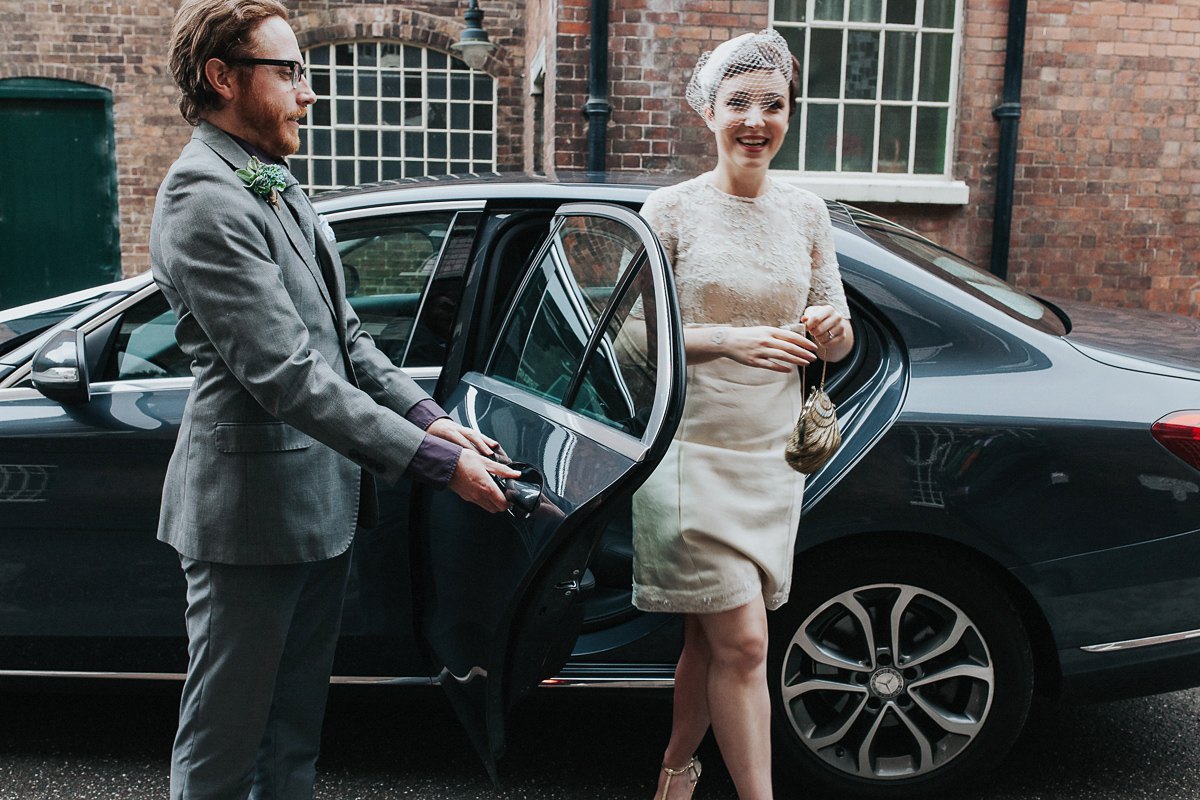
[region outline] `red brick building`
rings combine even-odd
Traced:
[[[999,125],[992,113],[1001,100],[1009,3],[997,0],[609,0],[606,167],[613,169],[696,172],[711,166],[715,154],[709,133],[683,100],[683,87],[698,54],[735,34],[771,26],[781,30],[804,66],[805,100],[777,162],[778,176],[899,221],[986,267],[991,247]],[[1029,0],[1008,278],[1041,294],[1200,314],[1200,70],[1200,2],[1105,2]],[[295,170],[312,189],[424,172],[582,168],[586,166],[591,35],[590,0],[482,0],[483,24],[496,48],[480,74],[445,56],[463,28],[464,2],[293,2],[293,21],[319,96]],[[5,85],[35,94],[61,80],[110,91],[111,143],[121,272],[128,275],[148,269],[147,238],[156,187],[190,132],[176,110],[164,52],[175,3],[11,0],[0,14],[0,127],[4,124]],[[21,182],[0,176],[0,210],[20,192]],[[0,261],[0,284],[20,265]]]

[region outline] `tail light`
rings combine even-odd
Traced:
[[[1154,423],[1152,427],[1152,433],[1156,440],[1173,453],[1194,468],[1200,471],[1200,411],[1192,410],[1171,413]]]

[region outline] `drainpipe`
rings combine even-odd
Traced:
[[[990,271],[1002,280],[1007,278],[1012,217],[1013,193],[1018,142],[1018,125],[1021,115],[1021,94],[1026,26],[1026,0],[1010,0],[1007,29],[1007,40],[1002,103],[992,111],[1000,126]]]
[[[591,0],[590,19],[590,56],[589,97],[581,112],[588,118],[588,150],[587,171],[592,172],[604,172],[606,167],[606,130],[611,108],[607,98],[608,34],[609,0]]]

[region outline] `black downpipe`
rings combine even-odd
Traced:
[[[1007,278],[1012,219],[1013,195],[1018,143],[1018,124],[1022,113],[1021,94],[1026,26],[1026,0],[1010,0],[1007,29],[1007,39],[1002,104],[993,110],[993,116],[1000,122],[1000,126],[990,271],[1002,280]]]
[[[588,131],[588,150],[587,171],[598,173],[606,170],[606,143],[607,123],[612,109],[607,97],[608,81],[608,32],[609,0],[591,0],[589,98],[582,110],[589,122]]]

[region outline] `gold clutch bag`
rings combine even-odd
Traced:
[[[785,459],[791,468],[803,474],[812,474],[819,470],[834,454],[840,445],[841,437],[837,422],[835,405],[824,389],[826,365],[823,360],[820,385],[812,389],[803,403],[801,413],[785,449]],[[802,388],[804,384],[805,371],[802,366]]]

